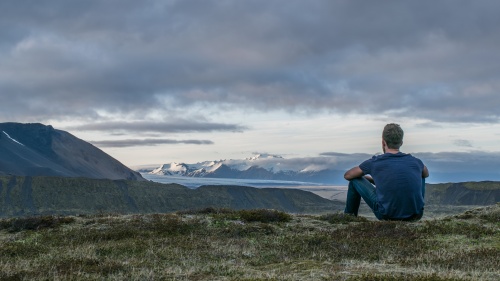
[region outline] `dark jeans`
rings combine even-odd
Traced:
[[[402,219],[392,219],[385,216],[378,211],[378,207],[377,200],[376,190],[375,186],[371,184],[368,180],[362,177],[351,180],[349,183],[347,196],[346,207],[344,213],[348,214],[352,214],[357,216],[361,201],[362,197],[364,200],[371,209],[376,217],[380,220],[391,220],[412,221],[416,221],[420,219],[423,214],[416,214],[410,217]],[[423,177],[422,182],[422,191],[424,197],[425,195],[425,180]]]

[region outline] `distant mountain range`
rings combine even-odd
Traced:
[[[329,168],[328,165],[319,165],[304,161],[294,161],[294,159],[286,159],[279,155],[263,154],[258,154],[248,158],[239,160],[235,159],[212,161],[207,161],[193,164],[179,163],[175,162],[161,165],[155,169],[143,169],[139,172],[161,175],[192,177],[222,178],[245,179],[278,180],[289,181],[297,181],[330,184],[345,184],[343,177],[344,171]]]
[[[91,144],[84,141],[64,131],[55,129],[51,126],[35,123],[28,124],[16,123],[0,123],[0,175],[37,176],[48,176],[81,177],[101,179],[115,179],[144,180],[140,174],[132,170]]]

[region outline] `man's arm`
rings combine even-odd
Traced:
[[[360,167],[359,166],[355,166],[357,167],[354,167],[349,170],[344,174],[344,178],[349,181],[350,180],[355,179],[353,178],[358,178],[364,175],[364,174]]]
[[[424,167],[422,173],[422,178],[426,178],[429,177],[429,172],[426,166],[424,164]]]

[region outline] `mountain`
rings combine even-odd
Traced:
[[[0,123],[0,175],[44,176],[83,177],[91,178],[114,179],[144,180],[140,174],[128,168],[118,161],[94,146],[64,131],[55,129],[51,126],[35,123],[26,124],[18,123]]]
[[[228,160],[208,161],[193,164],[177,163],[164,164],[153,170],[141,170],[141,172],[147,172],[158,175],[171,175],[189,177],[225,178],[244,179],[252,179],[273,180],[296,181],[330,184],[344,184],[343,175],[344,171],[334,169],[330,166],[326,164],[322,165],[311,164],[310,162],[292,159],[286,159],[281,156],[266,154],[258,154],[248,158],[239,160],[232,159]]]
[[[109,213],[160,213],[212,207],[219,208],[246,209],[262,208],[279,210],[295,213],[313,213],[332,212],[342,210],[344,206],[344,202],[327,200],[310,192],[300,190],[272,188],[260,189],[251,187],[233,186],[203,186],[193,190],[178,184],[164,184],[146,181],[139,181],[39,176],[35,177],[7,176],[0,176],[0,217],[44,215],[67,215]]]

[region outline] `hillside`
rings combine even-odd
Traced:
[[[270,280],[320,280],[369,281],[376,280],[399,281],[411,280],[430,281],[475,280],[496,281],[500,279],[500,204],[485,208],[473,209],[459,215],[414,223],[369,221],[337,213],[319,216],[293,215],[271,210],[248,210],[210,209],[166,214],[39,217],[0,220],[0,280]]]
[[[306,191],[274,188],[264,189],[236,186],[205,186],[194,190],[180,185],[172,184],[165,184],[143,181],[107,180],[79,178],[55,177],[30,177],[0,176],[0,217],[20,216],[44,214],[73,215],[79,214],[114,213],[126,214],[133,213],[150,213],[169,212],[195,208],[213,207],[241,209],[258,208],[270,208],[295,213],[316,213],[342,209],[345,205],[341,202],[328,200]]]
[[[35,123],[31,124],[13,123],[0,123],[0,175],[41,176],[85,177],[90,178],[113,179],[144,180],[140,174],[128,168],[118,161],[94,146],[64,131],[55,129],[51,126]]]
[[[426,197],[427,204],[436,205],[491,205],[500,202],[500,182],[486,181],[479,182],[446,183],[440,184],[427,184]]]

